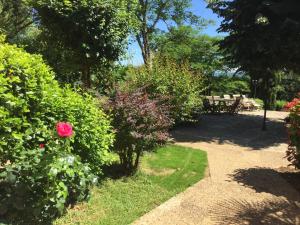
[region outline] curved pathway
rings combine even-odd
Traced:
[[[264,132],[260,130],[262,119],[262,112],[244,113],[237,116],[203,116],[198,125],[176,129],[172,134],[178,144],[205,150],[208,154],[209,164],[209,176],[150,212],[132,224],[137,225],[208,225],[213,224],[222,225],[263,224],[274,225],[279,224],[300,225],[300,195],[280,174],[280,167],[285,167],[289,164],[284,157],[287,146],[286,134],[283,121],[287,114],[282,112],[269,112],[268,131]]]

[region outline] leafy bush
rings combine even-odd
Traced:
[[[22,218],[51,218],[62,213],[66,206],[71,202],[84,199],[88,192],[88,187],[93,179],[93,174],[101,175],[101,166],[110,162],[109,148],[113,141],[113,135],[108,117],[99,108],[97,102],[89,95],[82,96],[68,88],[61,89],[54,79],[54,75],[44,63],[40,56],[31,55],[11,45],[0,43],[0,161],[1,173],[0,177],[1,199],[0,212],[1,216],[10,216],[13,211]],[[61,140],[54,131],[55,126],[58,121],[68,121],[74,126],[74,133],[71,138]],[[67,162],[63,159],[71,158],[75,159]],[[56,175],[52,174],[53,170],[57,171]]]
[[[275,103],[275,110],[277,111],[281,111],[285,108],[284,107],[287,103],[287,101],[281,100],[277,100]]]
[[[42,143],[48,144],[52,137],[49,128],[52,129],[58,121],[67,121],[74,125],[75,135],[71,142],[72,153],[79,155],[84,162],[89,163],[95,173],[100,173],[100,166],[106,163],[109,159],[108,149],[113,140],[113,136],[110,130],[110,122],[107,116],[101,111],[93,98],[86,94],[82,96],[74,92],[69,88],[61,89],[58,84],[54,79],[54,75],[46,65],[42,61],[41,57],[28,54],[21,50],[6,44],[0,44],[0,80],[1,84],[0,91],[0,100],[1,104],[0,109],[0,162],[5,164],[8,160],[14,162],[22,152],[35,147]]]
[[[291,102],[290,102],[285,105],[285,109],[289,110],[290,112],[288,128],[289,138],[290,138],[288,151],[287,152],[287,157],[288,159],[295,167],[300,169],[300,98],[296,98]]]
[[[148,95],[140,89],[134,92],[122,92],[118,91],[114,99],[110,103],[111,112],[113,117],[113,124],[116,130],[116,139],[114,147],[120,158],[121,165],[128,171],[131,172],[136,170],[138,166],[140,157],[144,151],[150,150],[158,144],[162,144],[166,142],[168,138],[168,130],[173,122],[168,116],[168,107],[161,102],[161,101],[149,99]]]
[[[182,64],[180,65],[168,60],[160,60],[156,59],[153,64],[152,68],[150,69],[143,67],[136,69],[130,69],[128,72],[128,76],[125,84],[122,86],[130,90],[134,90],[145,86],[150,98],[155,98],[155,95],[168,96],[169,100],[169,104],[171,106],[171,117],[177,121],[177,122],[187,120],[192,118],[194,112],[198,110],[202,107],[201,93],[203,90],[203,81],[202,76],[191,72],[188,65]]]
[[[29,224],[48,221],[64,213],[66,206],[89,198],[89,187],[98,180],[92,174],[88,165],[80,162],[80,158],[65,152],[63,148],[61,152],[51,152],[48,148],[47,150],[35,149],[31,149],[22,155],[23,159],[0,169],[0,215],[5,217],[11,221],[18,221],[18,223]]]

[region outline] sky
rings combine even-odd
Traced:
[[[217,30],[221,22],[221,19],[217,17],[217,15],[212,12],[212,10],[206,8],[207,4],[204,0],[192,0],[192,7],[191,9],[195,14],[199,15],[203,18],[214,21],[214,24],[209,25],[204,29],[202,31],[203,34],[206,34],[212,36],[216,36],[221,34],[218,34]],[[129,47],[128,54],[128,59],[123,62],[123,63],[128,64],[139,65],[143,64],[143,61],[140,49],[137,43],[133,42]],[[161,23],[157,26],[161,29],[165,29]]]

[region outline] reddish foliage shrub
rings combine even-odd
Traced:
[[[159,99],[154,100],[149,98],[148,94],[143,89],[139,89],[133,92],[125,92],[117,91],[116,96],[110,101],[109,106],[113,119],[113,125],[116,131],[116,140],[114,146],[115,151],[119,154],[121,164],[127,172],[135,172],[139,164],[140,157],[144,151],[152,150],[154,147],[160,144],[164,144],[167,140],[169,136],[168,131],[173,122],[169,116],[169,108],[162,99],[158,100]]]
[[[289,109],[290,113],[288,124],[289,143],[289,147],[287,153],[287,158],[291,163],[293,165],[297,168],[300,168],[300,98],[299,98],[295,98],[292,102],[287,103],[286,108],[287,109]],[[299,97],[300,97],[300,93],[299,92]]]

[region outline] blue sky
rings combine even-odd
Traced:
[[[209,26],[202,31],[203,34],[207,34],[211,36],[215,36],[220,35],[216,31],[220,24],[221,20],[221,19],[217,17],[218,16],[211,11],[211,10],[206,8],[207,4],[204,0],[192,0],[192,6],[191,10],[196,14],[206,19],[215,21],[214,22],[214,24]],[[128,64],[139,65],[143,64],[143,60],[141,54],[141,52],[137,43],[133,43],[129,46],[128,55],[129,60],[125,60],[125,64]],[[158,28],[164,29],[163,25],[159,25],[160,27]]]

